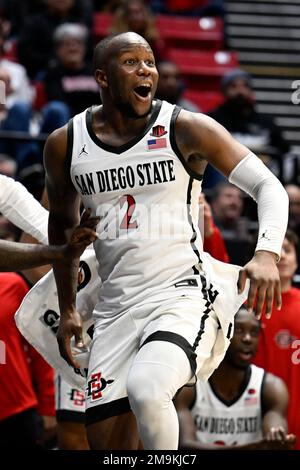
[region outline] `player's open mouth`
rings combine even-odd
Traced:
[[[143,101],[147,101],[150,99],[151,95],[151,86],[149,85],[140,85],[134,89],[134,93],[139,100]]]
[[[249,361],[253,356],[253,351],[251,350],[242,350],[244,351],[240,351],[239,354],[240,358],[245,361]]]

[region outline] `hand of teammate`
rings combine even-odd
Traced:
[[[73,355],[71,349],[70,341],[73,336],[75,337],[75,347],[80,348],[84,348],[84,345],[82,331],[82,320],[80,314],[75,310],[61,316],[61,317],[57,334],[57,338],[60,354],[67,363],[74,368],[80,369],[80,364],[75,360]]]
[[[90,209],[86,209],[81,217],[80,224],[74,229],[72,233],[69,241],[64,247],[64,251],[63,255],[67,258],[77,258],[81,256],[86,247],[97,239],[97,234],[94,230],[99,222],[100,218],[98,217],[90,217],[91,211]]]
[[[266,319],[271,317],[273,302],[275,299],[276,308],[281,310],[281,287],[278,269],[276,263],[276,255],[273,253],[265,251],[257,251],[250,262],[248,262],[240,272],[238,282],[238,292],[240,293],[244,290],[247,278],[250,278],[250,286],[248,294],[247,305],[248,310],[252,311],[255,303],[255,315],[260,320],[264,304],[266,307]]]
[[[283,427],[280,426],[276,427],[272,427],[267,433],[263,440],[266,449],[271,450],[292,450],[296,441],[296,436],[293,434],[287,434]]]

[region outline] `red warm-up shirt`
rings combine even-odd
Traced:
[[[225,244],[220,231],[213,223],[213,232],[211,236],[209,237],[204,237],[204,243],[203,247],[204,251],[209,253],[212,257],[223,262],[229,262],[229,257],[226,249]]]
[[[263,318],[258,350],[254,362],[257,365],[278,376],[283,379],[288,388],[290,397],[288,415],[289,432],[297,435],[297,442],[295,448],[300,449],[300,408],[299,404],[300,394],[300,290],[296,288],[291,288],[290,290],[282,294],[282,307],[281,311],[273,310],[270,321]]]
[[[19,275],[15,273],[0,273],[0,336],[1,346],[0,369],[0,421],[31,408],[37,408],[41,415],[55,416],[54,395],[54,383],[53,370],[43,359],[24,339],[18,330],[15,323],[14,316],[15,313],[29,289],[23,278]]]

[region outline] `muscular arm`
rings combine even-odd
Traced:
[[[191,413],[190,408],[196,397],[196,392],[195,387],[191,388],[183,388],[175,399],[175,404],[178,416],[179,424],[179,448],[184,449],[221,450],[245,450],[260,449],[261,443],[256,443],[239,446],[218,446],[211,444],[204,444],[197,440],[196,431],[196,427]]]
[[[288,391],[286,385],[280,378],[273,375],[274,374],[267,373],[265,378],[262,398],[264,413],[262,424],[263,435],[267,437],[271,432],[272,428],[282,428],[286,434],[287,431],[287,418],[286,420],[288,403]]]
[[[190,408],[194,401],[196,392],[195,388],[183,388],[175,399],[175,404],[178,416],[180,432],[179,443],[179,448],[189,449],[216,450],[284,450],[291,449],[295,441],[295,436],[286,434],[287,427],[286,418],[286,412],[288,400],[288,396],[286,388],[283,382],[270,374],[267,374],[265,382],[263,397],[263,403],[267,408],[262,424],[263,430],[263,439],[260,441],[242,445],[236,445],[218,446],[211,444],[205,444],[198,441],[196,434],[196,427],[191,413]]]
[[[273,299],[275,299],[277,308],[281,308],[281,296],[279,275],[276,265],[276,261],[280,256],[288,219],[288,201],[287,194],[278,180],[249,149],[235,140],[222,126],[207,116],[181,110],[176,122],[176,142],[180,152],[190,168],[197,173],[203,173],[207,162],[212,164],[235,184],[254,198],[258,205],[259,235],[255,256],[240,272],[238,284],[239,293],[244,290],[247,278],[250,278],[250,287],[248,295],[248,308],[252,310],[256,297],[256,314],[259,319],[265,302],[267,318],[271,315]]]
[[[44,161],[46,172],[46,186],[49,203],[49,215],[48,230],[49,242],[58,245],[65,243],[68,236],[68,232],[78,224],[79,216],[80,201],[71,181],[69,163],[67,157],[67,126],[64,126],[50,135],[46,143],[44,153]],[[60,328],[58,332],[58,338],[61,355],[74,367],[79,366],[73,360],[70,348],[70,339],[74,334],[78,346],[82,345],[81,330],[81,319],[75,308],[79,257],[72,260],[64,260],[55,262],[53,266],[58,292],[58,296],[61,315]]]
[[[62,260],[64,257],[64,248],[57,246],[34,245],[32,244],[12,242],[0,240],[0,271],[17,271],[31,268],[52,263],[56,260]]]
[[[175,404],[178,416],[179,424],[179,448],[200,449],[204,447],[197,440],[196,433],[196,429],[190,409],[191,406],[195,400],[196,396],[196,391],[195,387],[184,387],[175,398]]]

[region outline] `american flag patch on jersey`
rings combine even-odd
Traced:
[[[148,149],[149,150],[159,149],[167,147],[167,142],[166,138],[161,138],[159,139],[151,139],[147,141]]]

